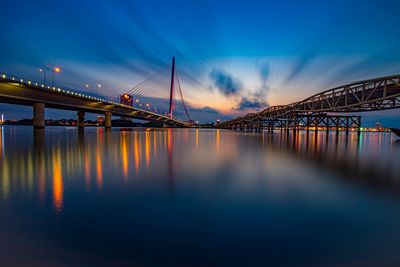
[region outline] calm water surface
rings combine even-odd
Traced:
[[[219,130],[165,129],[152,130],[140,129],[124,133],[115,128],[110,132],[100,128],[88,128],[81,134],[74,128],[49,128],[35,133],[31,127],[6,127],[0,127],[0,266],[268,266],[400,266],[400,145],[390,133],[363,133],[360,137],[320,133],[302,133],[294,137],[280,134],[254,134]]]

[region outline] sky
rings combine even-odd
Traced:
[[[161,111],[165,110],[168,100],[171,57],[176,56],[176,67],[186,104],[193,119],[205,122],[228,119],[275,105],[287,104],[301,100],[321,91],[353,81],[400,73],[400,30],[398,16],[400,1],[262,1],[250,0],[178,1],[131,0],[95,1],[88,0],[50,1],[5,0],[1,2],[0,30],[0,72],[42,81],[44,76],[37,69],[59,67],[63,70],[54,77],[57,86],[85,91],[96,95],[96,84],[102,84],[97,93],[115,101],[117,95],[126,92],[154,73],[158,73],[148,94],[148,100],[158,104]],[[367,126],[379,121],[386,126],[400,126],[400,111],[392,111],[363,114],[363,120]],[[16,119],[32,117],[32,108],[0,104],[0,112],[10,119]],[[74,117],[74,113],[57,110],[51,110],[46,113],[48,118]],[[51,80],[51,73],[47,73],[47,81]]]

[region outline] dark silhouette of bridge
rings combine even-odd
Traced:
[[[396,75],[377,78],[356,82],[326,90],[301,101],[286,105],[282,105],[269,107],[261,112],[253,113],[227,121],[221,123],[216,127],[230,129],[251,129],[260,130],[265,128],[269,131],[278,128],[285,130],[293,129],[295,131],[301,128],[318,130],[319,126],[327,129],[336,128],[337,130],[345,129],[347,133],[350,129],[354,128],[359,131],[361,126],[361,116],[350,115],[342,115],[347,113],[386,110],[400,108],[400,74]]]
[[[49,86],[44,83],[39,83],[5,74],[2,74],[0,78],[0,102],[12,104],[33,106],[33,124],[35,128],[43,128],[45,125],[45,107],[50,108],[77,111],[77,123],[79,127],[83,127],[84,123],[85,113],[105,114],[105,128],[111,128],[111,120],[112,116],[119,116],[125,118],[131,118],[160,123],[167,127],[188,127],[190,123],[177,119],[173,114],[176,106],[174,97],[176,89],[180,92],[180,96],[185,110],[186,115],[190,122],[190,117],[183,99],[179,78],[175,69],[175,58],[173,58],[172,64],[172,68],[168,114],[161,114],[155,110],[151,109],[148,103],[140,103],[136,106],[116,102],[97,95],[93,96],[76,90],[72,90],[53,86]],[[161,71],[158,71],[124,94],[131,97],[138,102],[141,99],[149,99],[151,94],[152,85],[151,80]],[[162,70],[170,66],[166,65]]]

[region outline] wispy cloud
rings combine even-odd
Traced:
[[[231,74],[226,72],[223,70],[214,68],[209,74],[209,77],[215,87],[222,93],[226,96],[232,96],[237,95],[242,91],[243,87],[243,86],[242,82]]]
[[[237,106],[234,109],[242,111],[249,111],[247,110],[258,111],[264,109],[269,106],[267,104],[267,103],[259,99],[255,98],[242,97],[240,101]]]
[[[249,112],[247,111],[259,111],[268,107],[269,105],[267,101],[267,95],[270,89],[270,87],[267,82],[270,72],[270,68],[268,62],[265,62],[259,66],[259,71],[260,85],[256,92],[248,93],[246,94],[248,95],[242,96],[236,107],[233,108],[236,110]]]
[[[290,82],[299,76],[311,63],[314,58],[315,58],[315,54],[311,52],[307,52],[307,53],[302,54],[295,62],[292,67],[286,79],[286,82]]]

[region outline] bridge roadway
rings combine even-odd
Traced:
[[[111,101],[56,87],[52,87],[22,79],[2,74],[0,78],[0,102],[13,104],[33,106],[33,123],[36,128],[40,128],[44,127],[44,107],[58,109],[78,111],[78,126],[84,126],[84,116],[85,112],[105,115],[105,124],[106,128],[111,128],[111,116],[118,116],[143,120],[150,121],[161,122],[168,126],[181,127],[188,127],[187,123],[152,112],[121,104]]]
[[[333,88],[322,92],[301,101],[286,105],[273,106],[257,113],[253,113],[224,122],[217,126],[220,128],[233,128],[237,125],[244,124],[248,124],[277,119],[281,119],[288,120],[294,116],[308,116],[317,114],[332,113],[342,113],[357,112],[374,111],[400,108],[400,74],[355,82],[342,86]]]

